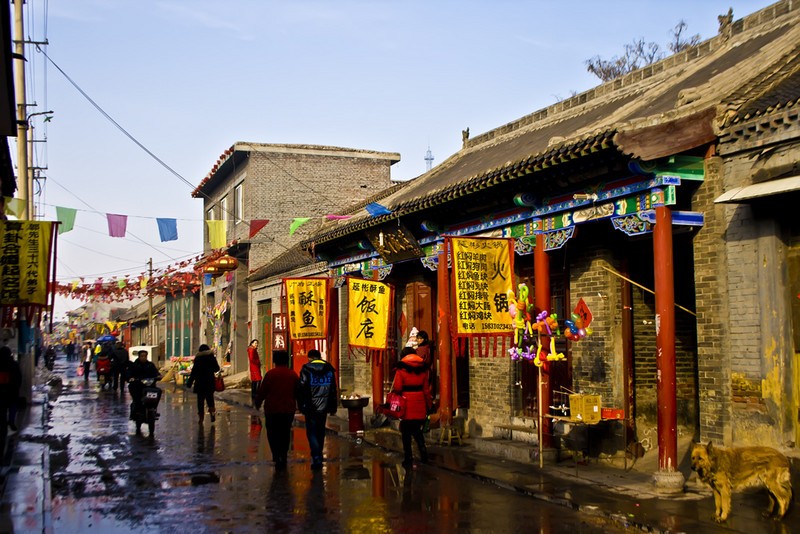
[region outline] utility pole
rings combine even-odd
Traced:
[[[154,345],[153,322],[153,302],[151,289],[148,287],[148,329],[149,345]],[[150,258],[148,263],[149,269],[149,275],[148,286],[152,284],[153,271],[153,267],[152,258]]]
[[[14,0],[14,42],[15,46],[14,55],[15,67],[14,71],[15,81],[15,95],[17,106],[17,166],[18,170],[17,177],[19,192],[18,198],[23,199],[23,210],[20,220],[29,220],[31,216],[32,196],[30,192],[28,177],[27,123],[26,108],[25,65],[23,22],[23,0]]]

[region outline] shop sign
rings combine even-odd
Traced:
[[[0,221],[0,306],[47,305],[47,293],[52,237],[52,222],[38,221],[7,221]]]
[[[453,261],[453,283],[456,306],[456,335],[461,336],[481,335],[506,335],[512,333],[512,319],[509,313],[509,295],[513,295],[513,239],[463,238],[450,238]]]
[[[378,253],[383,260],[387,264],[423,257],[424,254],[421,247],[416,239],[410,231],[402,224],[391,224],[372,229],[366,230],[366,234],[372,246]]]
[[[287,314],[289,337],[290,341],[295,341],[326,338],[328,312],[327,299],[329,278],[297,278],[295,279],[284,279],[285,290],[287,303]]]
[[[386,349],[388,336],[388,321],[393,292],[391,286],[380,282],[355,278],[348,278],[348,342],[350,346],[377,349]]]

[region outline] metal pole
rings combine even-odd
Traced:
[[[32,203],[28,178],[28,166],[27,131],[25,73],[23,19],[23,0],[14,0],[14,60],[15,96],[17,107],[17,179],[19,191],[18,198],[23,200],[23,209],[20,220],[28,220],[32,218],[30,207]]]
[[[147,288],[148,294],[148,337],[149,345],[154,345],[153,324],[153,302],[151,288],[149,287]],[[149,269],[149,275],[148,286],[152,285],[153,269],[152,262],[152,258],[150,258],[148,263]]]

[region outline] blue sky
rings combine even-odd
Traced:
[[[49,42],[43,51],[107,114],[193,186],[208,173],[221,154],[236,141],[313,144],[398,152],[403,160],[392,168],[393,179],[409,180],[425,172],[424,156],[430,146],[437,165],[460,148],[462,130],[468,127],[473,137],[599,84],[585,69],[585,60],[596,55],[608,59],[621,53],[624,45],[639,36],[667,47],[671,29],[682,19],[688,23],[688,32],[710,39],[718,30],[717,16],[733,8],[736,20],[771,4],[767,0],[637,1],[390,1],[150,0],[71,0],[63,2],[27,0],[26,37]],[[58,278],[64,282],[83,276],[88,279],[144,273],[149,258],[162,267],[202,252],[202,201],[191,197],[192,188],[159,164],[103,117],[54,66],[35,50],[29,52],[28,99],[37,105],[28,112],[54,111],[51,123],[34,118],[35,136],[48,142],[36,144],[36,165],[46,167],[47,182],[41,199],[46,219],[55,219],[55,206],[78,208],[76,229],[60,236]],[[104,212],[129,215],[127,239],[108,237]],[[178,218],[179,241],[160,243],[155,217]],[[58,299],[57,315],[81,303]]]

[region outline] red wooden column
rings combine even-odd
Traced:
[[[339,331],[339,289],[331,283],[328,292],[329,319],[328,324],[329,337],[327,350],[328,362],[334,367],[337,376],[337,380],[340,380],[339,371],[340,364],[339,349],[340,332]]]
[[[656,475],[656,485],[665,490],[671,489],[677,491],[683,487],[683,477],[677,469],[677,432],[676,381],[674,287],[672,226],[671,210],[665,206],[655,207],[656,219],[653,233],[654,253],[654,261],[657,352],[657,405],[658,457],[659,471]]]
[[[548,255],[545,250],[544,235],[540,233],[536,235],[536,244],[534,252],[534,306],[540,311],[546,310],[551,311],[550,263]],[[542,397],[539,403],[540,409],[546,413],[552,402],[552,391],[550,381],[549,362],[544,362],[541,368],[541,385],[539,389]],[[552,423],[550,419],[542,417],[543,413],[539,413],[543,448],[552,448]]]
[[[447,242],[445,241],[438,255],[437,278],[437,325],[438,329],[437,342],[437,348],[439,367],[439,378],[440,406],[439,410],[441,425],[444,426],[451,423],[453,410],[452,365],[450,326],[450,287],[449,283]]]
[[[371,353],[372,389],[373,410],[378,406],[382,405],[384,401],[383,394],[383,359],[379,351],[367,349],[367,355]],[[377,269],[374,269],[372,278],[375,282],[379,280],[379,273]]]

